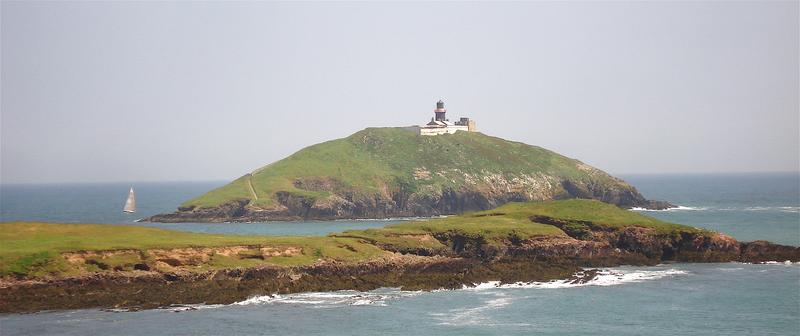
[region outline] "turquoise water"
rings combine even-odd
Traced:
[[[741,241],[767,240],[776,243],[796,246],[800,246],[800,175],[795,173],[754,174],[721,174],[661,175],[641,175],[621,176],[625,181],[634,186],[648,199],[665,200],[679,207],[666,211],[639,211],[644,214],[666,221],[714,230],[731,236]]]
[[[389,287],[367,292],[348,291],[265,296],[230,305],[198,305],[127,313],[95,309],[0,315],[0,335],[166,334],[175,335],[267,334],[272,335],[299,334],[370,335],[379,334],[505,335],[510,334],[570,334],[587,333],[607,335],[672,334],[752,334],[795,335],[800,333],[800,264],[777,262],[764,265],[733,263],[711,264],[668,264],[651,267],[624,267],[604,268],[601,276],[583,286],[558,282],[499,285],[490,283],[467,289],[426,292],[408,292]],[[800,177],[796,174],[741,174],[737,175],[634,175],[620,177],[636,187],[649,199],[666,200],[681,207],[675,210],[642,213],[668,221],[716,230],[742,240],[764,240],[800,246]],[[133,217],[120,213],[131,184],[33,186],[1,186],[0,221],[22,220],[62,222],[89,222],[154,226],[191,231],[248,234],[322,235],[350,228],[380,227],[398,221],[357,221],[235,224],[178,224],[134,223],[135,219],[173,210],[182,202],[223,183],[156,183],[137,186],[137,214]]]

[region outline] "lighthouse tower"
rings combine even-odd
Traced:
[[[435,113],[435,117],[431,117],[431,121],[423,126],[415,125],[402,128],[420,135],[433,136],[445,134],[453,134],[459,131],[472,132],[476,132],[475,126],[475,122],[463,116],[460,120],[451,123],[445,116],[446,111],[444,107],[444,103],[441,100],[437,102],[437,107],[434,111]]]
[[[445,115],[446,111],[444,107],[444,104],[440,99],[437,103],[437,108],[438,109],[434,110],[435,114],[435,120],[438,121],[444,121],[446,120]]]

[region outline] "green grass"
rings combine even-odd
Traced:
[[[331,178],[341,182],[343,187],[356,189],[366,195],[378,193],[383,185],[394,187],[402,184],[408,191],[426,193],[468,184],[465,174],[483,176],[488,173],[500,175],[509,180],[527,175],[532,177],[555,176],[562,178],[591,180],[596,184],[620,183],[600,171],[590,172],[579,168],[580,162],[539,147],[505,140],[474,132],[459,132],[437,136],[422,136],[397,128],[367,128],[348,137],[309,146],[259,171],[249,178],[259,198],[253,205],[266,208],[276,206],[277,202],[270,196],[279,190],[323,200],[330,196],[330,192],[301,190],[294,186],[294,181],[306,178]],[[186,202],[181,206],[215,206],[234,199],[252,199],[246,176]],[[430,172],[430,179],[415,179],[414,173],[418,169],[424,169]],[[473,181],[479,185],[488,184],[481,177]]]
[[[53,272],[66,271],[66,264],[57,254],[50,251],[45,251],[26,255],[18,255],[8,258],[4,256],[0,257],[0,266],[2,266],[2,274],[22,275],[26,275],[30,274],[40,276],[50,272],[41,272],[41,270],[46,270]],[[12,262],[3,263],[7,259]]]
[[[209,207],[216,206],[229,201],[240,199],[252,199],[251,193],[247,181],[250,178],[248,174],[237,179],[230,183],[184,203],[180,207],[190,206],[203,207]]]
[[[219,257],[209,265],[217,267],[250,266],[257,264],[301,265],[313,263],[318,259],[360,260],[386,254],[373,245],[361,243],[351,238],[275,236],[247,236],[194,233],[137,226],[91,224],[68,224],[25,222],[0,222],[0,274],[9,274],[20,275],[64,272],[66,265],[60,255],[64,252],[87,251],[126,250],[170,249],[194,247],[212,247],[244,245],[288,247],[298,247],[303,253],[290,257],[275,257],[260,261],[254,260]],[[131,256],[120,255],[117,260],[104,260],[104,263],[114,265],[127,265],[134,261]]]
[[[511,237],[522,239],[528,239],[533,237],[564,234],[561,230],[551,225],[527,222],[507,216],[491,216],[473,217],[468,216],[457,216],[418,222],[412,222],[390,225],[383,229],[388,233],[400,235],[419,234],[430,234],[434,235],[445,233],[449,235],[457,235],[474,239],[482,236],[486,241],[499,243],[504,239]]]
[[[259,244],[268,243],[270,237],[256,236],[240,236],[213,234],[203,234],[136,226],[93,224],[63,224],[32,222],[5,222],[0,224],[0,238],[3,254],[12,253],[23,254],[34,253],[45,250],[57,253],[72,251],[93,250],[168,248],[199,246],[217,246]]]
[[[134,251],[91,261],[85,270],[131,270],[142,255],[147,263],[155,261],[147,250],[198,247],[253,246],[235,256],[213,255],[210,261],[193,266],[209,268],[264,265],[308,265],[320,259],[352,261],[363,260],[387,254],[377,246],[388,246],[401,249],[426,248],[441,248],[445,246],[437,238],[458,236],[482,241],[488,244],[503,244],[511,240],[523,240],[537,237],[566,234],[564,230],[589,230],[583,223],[590,222],[593,230],[609,230],[630,226],[654,227],[655,233],[679,237],[682,233],[699,234],[709,237],[716,236],[714,232],[662,221],[597,201],[574,199],[570,200],[536,203],[510,203],[493,210],[443,218],[390,225],[380,229],[354,230],[330,234],[326,237],[282,236],[249,236],[194,233],[137,226],[90,224],[67,224],[16,222],[0,223],[0,275],[35,275],[77,272],[60,257],[62,252],[128,250]],[[283,250],[291,247],[302,252],[289,256],[275,256],[264,259],[252,258],[261,255],[260,246]],[[531,221],[536,215],[572,222],[562,230],[555,226]]]
[[[510,203],[496,210],[502,210],[517,216],[531,216],[540,215],[565,220],[578,220],[589,221],[600,227],[609,229],[613,228],[633,225],[651,227],[662,233],[678,231],[686,231],[699,230],[692,227],[660,221],[652,217],[626,210],[595,200],[572,199],[563,201],[532,203]]]
[[[585,230],[588,234],[589,227],[578,227],[580,223],[572,223],[563,230],[553,225],[531,222],[530,217],[542,216],[569,221],[589,221],[597,229],[609,230],[630,226],[638,226],[654,228],[656,234],[678,235],[682,232],[701,233],[712,237],[716,233],[683,225],[665,222],[594,200],[573,199],[569,200],[535,203],[509,203],[492,210],[423,221],[401,223],[387,226],[381,229],[357,230],[348,230],[340,234],[332,234],[328,236],[337,237],[342,236],[363,238],[383,244],[406,247],[413,246],[414,241],[407,236],[430,234],[451,236],[456,235],[471,239],[481,238],[489,244],[501,244],[510,239],[524,240],[536,237],[567,234],[564,230],[575,230],[571,234]],[[432,244],[426,247],[437,247],[442,245]]]

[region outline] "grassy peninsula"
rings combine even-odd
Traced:
[[[213,269],[262,265],[309,265],[319,260],[362,261],[390,253],[378,247],[393,246],[392,250],[422,248],[447,248],[445,236],[458,236],[500,246],[509,241],[521,241],[546,237],[566,237],[595,230],[607,230],[630,226],[653,228],[657,233],[672,236],[687,234],[715,237],[718,233],[665,222],[596,201],[578,200],[538,203],[511,203],[497,209],[464,215],[391,225],[381,229],[351,230],[322,237],[266,236],[248,236],[194,233],[138,226],[92,224],[67,224],[16,222],[0,223],[0,240],[2,247],[0,254],[0,274],[16,276],[39,276],[63,274],[78,275],[83,272],[133,270],[170,270],[177,266],[192,266],[196,269]],[[227,247],[242,246],[234,255],[213,254],[205,261],[200,258],[178,265],[177,261],[161,262],[149,250],[184,250]],[[69,263],[60,255],[88,251],[124,251],[119,253],[92,256],[77,265]],[[532,221],[542,215],[572,224],[559,226]],[[295,252],[261,256],[261,249]],[[591,228],[574,220],[588,221],[593,224]]]
[[[233,267],[247,267],[266,264],[277,265],[304,265],[313,263],[319,259],[358,261],[386,254],[373,245],[359,243],[349,238],[275,236],[248,236],[194,233],[172,230],[136,226],[93,224],[69,224],[25,222],[0,222],[0,243],[0,274],[5,276],[28,277],[38,277],[52,275],[80,275],[86,272],[105,272],[143,270],[170,270],[183,266],[195,269],[219,269]],[[183,251],[183,261],[174,257],[166,262],[152,251]],[[213,248],[240,247],[233,253],[213,253]],[[66,256],[85,254],[78,264],[70,263]],[[262,249],[281,253],[271,253],[265,257],[260,254]],[[200,257],[207,254],[207,258]]]
[[[743,243],[716,232],[665,222],[594,200],[574,200],[528,203],[510,203],[492,210],[457,216],[390,225],[380,229],[351,230],[322,237],[237,236],[193,233],[133,226],[12,222],[0,224],[0,313],[96,307],[130,307],[136,309],[188,303],[231,303],[254,295],[347,289],[367,290],[387,286],[416,290],[459,287],[487,281],[538,281],[574,277],[581,267],[613,266],[623,264],[650,265],[666,261],[716,262],[733,261],[800,260],[800,248],[761,242]]]

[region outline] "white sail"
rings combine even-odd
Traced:
[[[128,199],[127,199],[123,212],[128,213],[135,213],[135,203],[134,192],[132,188],[131,188]]]

